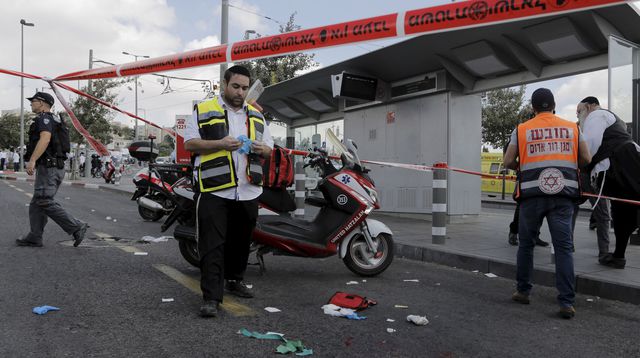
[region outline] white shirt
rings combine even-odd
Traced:
[[[79,164],[81,164],[81,165],[85,163],[85,157],[84,155],[80,155],[79,158]]]
[[[4,151],[0,151],[0,159],[6,159],[6,153]]]
[[[13,161],[15,162],[19,162],[20,160],[20,156],[18,152],[14,152],[13,157]]]
[[[262,187],[255,185],[249,184],[246,173],[247,161],[247,154],[238,154],[238,151],[233,151],[232,156],[235,166],[235,171],[238,177],[238,186],[213,192],[214,195],[227,199],[245,201],[257,198],[262,192]],[[218,96],[218,101],[227,112],[229,125],[229,136],[236,138],[241,135],[247,135],[247,127],[246,104],[239,110],[235,111],[224,102],[222,96]],[[187,121],[184,137],[185,143],[192,139],[201,139],[199,132],[197,116],[197,111],[194,110],[191,121]],[[265,124],[262,141],[268,146],[272,148],[274,144],[268,126]],[[198,155],[194,163],[197,168],[200,164],[200,156]],[[198,183],[197,171],[194,170],[194,182]]]

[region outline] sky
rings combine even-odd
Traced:
[[[0,0],[0,68],[20,71],[21,56],[21,19],[34,23],[35,27],[24,27],[24,72],[50,77],[88,68],[89,62],[89,49],[93,49],[94,58],[119,64],[132,61],[134,57],[123,55],[122,51],[154,57],[220,44],[221,0]],[[229,21],[229,42],[242,40],[246,30],[253,30],[263,35],[278,34],[279,23],[285,24],[292,12],[296,12],[296,21],[303,29],[367,17],[445,4],[450,1],[436,0],[421,1],[413,0],[394,1],[384,0],[323,1],[287,0],[230,0]],[[138,97],[139,116],[168,127],[174,124],[176,114],[190,114],[192,101],[204,98],[200,82],[170,80],[169,86],[172,92],[163,94],[167,89],[167,83],[161,84],[156,76],[144,75],[139,78]],[[589,95],[597,96],[605,107],[607,103],[607,74],[605,70],[592,73],[529,85],[527,89],[527,97],[537,87],[548,87],[556,94],[558,114],[574,121],[576,101]],[[327,66],[383,47],[395,42],[386,40],[314,51],[319,66]],[[0,110],[12,110],[20,107],[20,78],[0,73]],[[163,74],[192,78],[218,80],[219,66],[206,66],[188,70],[167,72]],[[118,90],[120,108],[134,113],[135,104],[132,83]],[[47,85],[43,81],[24,79],[24,98]],[[115,119],[131,126],[134,120],[118,114]],[[72,87],[85,86],[86,82],[70,81]],[[23,100],[25,111],[29,109],[28,102]],[[94,67],[104,66],[95,62]],[[75,96],[64,94],[69,99]]]

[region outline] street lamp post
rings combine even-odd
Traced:
[[[20,166],[19,170],[22,170],[24,167],[24,106],[24,77],[21,77],[20,113]],[[20,20],[21,28],[21,72],[24,72],[24,26],[34,27],[34,23],[29,23],[22,19]]]
[[[135,84],[134,88],[135,94],[135,115],[138,116],[138,93],[137,88],[138,80],[138,76],[136,76],[135,79]],[[137,63],[138,57],[146,58],[150,57],[146,55],[138,55],[129,53],[123,50],[122,54],[132,56],[134,57]],[[135,121],[134,132],[134,140],[138,140],[138,120],[136,117]]]

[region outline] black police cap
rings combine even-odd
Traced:
[[[44,92],[37,92],[31,97],[26,99],[30,101],[30,102],[34,100],[35,99],[40,100],[46,103],[50,106],[54,106],[55,101],[52,95],[49,94]]]

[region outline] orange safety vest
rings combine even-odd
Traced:
[[[518,126],[517,131],[519,159],[520,178],[515,199],[524,199],[532,197],[551,196],[563,196],[571,198],[578,198],[580,194],[578,164],[579,131],[575,123],[562,119],[549,112],[542,112],[532,119]]]

